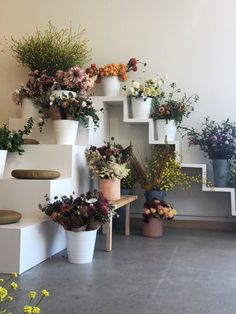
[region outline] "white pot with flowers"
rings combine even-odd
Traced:
[[[89,169],[94,177],[99,177],[99,188],[103,195],[109,200],[115,200],[120,199],[120,180],[126,177],[130,171],[127,164],[132,151],[131,145],[125,148],[121,145],[114,142],[105,142],[105,146],[99,147],[91,146],[85,153]]]
[[[127,80],[127,73],[131,71],[137,72],[138,68],[138,64],[143,64],[145,67],[146,65],[147,64],[140,61],[135,58],[131,58],[128,62],[127,64],[115,63],[117,64],[107,64],[102,67],[99,67],[95,64],[91,64],[91,66],[85,70],[87,74],[88,72],[89,76],[97,76],[96,84],[97,83],[102,83],[103,95],[106,96],[117,96],[120,94],[121,86],[121,82],[123,82]]]
[[[115,213],[111,205],[109,205],[108,200],[100,193],[94,190],[93,192],[90,191],[77,197],[71,196],[54,197],[54,201],[50,202],[49,198],[46,196],[47,205],[39,205],[40,210],[50,217],[53,221],[62,225],[66,232],[68,258],[69,262],[78,264],[91,263],[93,259],[96,237],[98,228],[103,224],[108,223]]]
[[[154,121],[154,125],[158,141],[174,141],[176,136],[177,127],[181,124],[184,117],[189,117],[190,113],[194,110],[193,103],[198,102],[199,98],[197,94],[192,95],[189,97],[185,94],[179,98],[176,99],[176,95],[178,95],[182,90],[176,87],[176,83],[171,83],[171,90],[167,98],[164,92],[154,98],[153,100],[151,116]]]
[[[161,90],[161,86],[165,80],[161,79],[160,80],[154,79],[147,79],[149,80],[145,80],[143,84],[139,82],[135,81],[132,81],[131,87],[128,88],[125,86],[122,88],[127,91],[127,94],[129,102],[131,106],[131,111],[133,120],[134,119],[148,119],[150,116],[152,103],[152,99],[161,95],[162,91]]]

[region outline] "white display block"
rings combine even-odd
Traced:
[[[14,224],[0,225],[0,251],[2,252],[0,258],[0,273],[9,273],[16,272],[20,274],[35,266],[66,248],[65,230],[59,225],[48,220],[36,219],[23,219],[19,222]]]

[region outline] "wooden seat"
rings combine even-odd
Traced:
[[[59,171],[50,170],[46,170],[28,169],[16,169],[18,170],[13,170],[11,173],[12,176],[18,179],[55,179],[61,176]]]

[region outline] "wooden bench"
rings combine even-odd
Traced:
[[[113,201],[109,201],[109,203],[113,205],[115,210],[119,209],[121,207],[125,206],[125,234],[126,236],[130,235],[130,203],[136,200],[137,199],[137,195],[122,195],[120,199],[118,200]],[[110,251],[112,250],[112,218],[109,223],[105,224],[104,227],[103,231],[105,230],[106,235],[105,246],[105,251],[109,252]]]

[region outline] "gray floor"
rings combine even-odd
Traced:
[[[129,238],[122,235],[113,235],[113,250],[110,254],[103,251],[103,236],[98,235],[93,264],[77,265],[67,263],[66,252],[63,252],[21,275],[19,279],[20,288],[16,293],[18,311],[13,311],[14,314],[24,313],[18,309],[24,304],[26,292],[30,289],[36,289],[47,288],[50,292],[50,296],[41,306],[42,314],[88,314],[92,313],[111,314],[194,314],[232,314],[236,312],[236,232],[210,231],[171,229],[166,229],[164,237],[156,239],[142,237],[139,231],[134,230]]]

